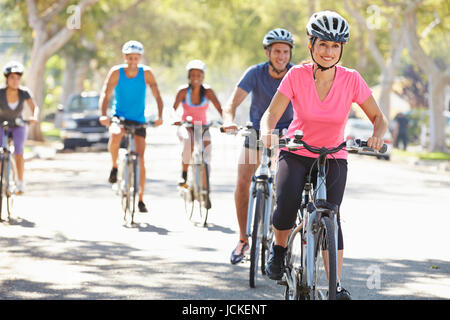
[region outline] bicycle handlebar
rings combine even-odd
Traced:
[[[287,137],[279,140],[279,144],[275,146],[271,147],[271,149],[283,147],[287,147],[289,150],[294,151],[303,148],[313,153],[321,155],[327,155],[331,154],[336,153],[344,148],[350,153],[356,153],[363,150],[372,151],[380,153],[385,153],[387,150],[387,145],[383,144],[382,148],[378,151],[374,149],[367,147],[367,141],[359,139],[349,139],[341,143],[339,146],[332,148],[320,147],[322,148],[311,146],[304,141],[303,140],[303,133],[298,130],[294,135],[294,140]]]
[[[151,126],[152,123],[151,122],[143,123],[125,123],[126,118],[125,120],[122,116],[121,118],[116,117],[112,117],[111,122],[112,124],[116,124],[123,128],[128,129],[137,129],[146,128],[150,126]]]
[[[3,121],[2,123],[2,127],[3,129],[15,126],[16,127],[21,127],[30,122],[29,120],[25,120],[20,118],[16,118],[15,120],[11,121]]]

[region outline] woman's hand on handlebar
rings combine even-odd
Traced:
[[[367,143],[367,147],[374,149],[378,151],[383,147],[384,141],[382,138],[374,136],[368,138]]]

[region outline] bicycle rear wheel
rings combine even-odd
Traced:
[[[256,197],[254,209],[254,216],[253,229],[251,237],[252,240],[250,254],[250,276],[249,281],[251,289],[255,287],[257,277],[258,269],[259,256],[261,248],[263,232],[263,218],[265,205],[264,190],[262,186],[258,185],[256,192]]]
[[[335,228],[333,220],[329,217],[323,216],[320,221],[320,228],[314,250],[314,271],[312,297],[315,300],[336,300],[337,273],[337,254],[335,236]]]

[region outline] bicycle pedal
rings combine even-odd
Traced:
[[[286,280],[282,279],[283,280],[278,280],[277,283],[279,285],[287,286],[288,284]]]

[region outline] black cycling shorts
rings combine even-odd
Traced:
[[[135,134],[136,135],[141,137],[146,138],[146,128],[138,128],[140,129],[136,129]],[[142,124],[142,123],[130,120],[126,120],[126,118],[123,122],[123,124],[127,125],[135,125]]]
[[[310,170],[313,165],[312,181],[315,186],[317,175],[316,158],[306,157],[282,150],[280,153],[278,163],[278,170],[276,176],[276,205],[273,216],[273,226],[279,230],[289,230],[294,226],[299,208],[301,203],[301,197],[305,182],[305,177],[309,174]],[[347,160],[343,159],[328,159],[326,167],[327,201],[339,207],[342,201],[346,184],[347,172]],[[337,217],[338,225],[338,250],[343,250],[343,239],[340,218],[340,213],[338,209]]]

